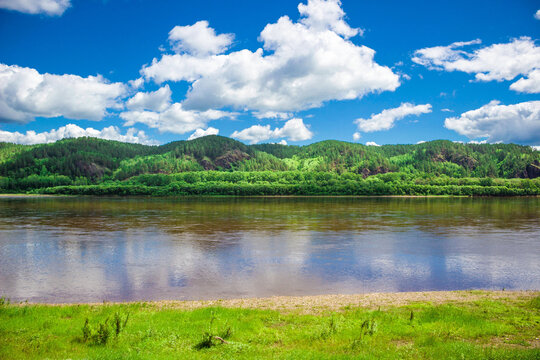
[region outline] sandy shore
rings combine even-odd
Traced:
[[[511,302],[531,299],[540,295],[540,291],[496,291],[470,290],[468,291],[442,291],[420,292],[376,293],[345,295],[290,296],[278,296],[262,298],[225,299],[211,300],[185,301],[158,301],[144,302],[150,306],[161,308],[167,308],[189,310],[200,308],[217,306],[231,308],[246,308],[272,310],[278,310],[283,312],[318,313],[329,311],[339,311],[349,307],[362,307],[372,309],[407,305],[415,303],[430,303],[434,304],[455,303],[464,303],[482,300],[503,300]],[[128,304],[129,302],[116,303],[111,301],[104,303],[88,303],[88,305],[100,306],[118,304]],[[43,304],[50,306],[67,306],[76,304]]]

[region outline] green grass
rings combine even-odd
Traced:
[[[349,307],[340,312],[323,312],[318,315],[261,310],[213,307],[190,310],[163,308],[151,303],[91,306],[87,305],[55,306],[0,303],[0,359],[199,359],[257,359],[261,358],[284,359],[512,359],[539,359],[538,339],[540,335],[540,297],[530,300],[487,300],[457,304],[432,305],[427,303],[377,310]]]

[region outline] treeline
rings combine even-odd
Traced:
[[[325,172],[312,172],[306,173],[294,171],[282,172],[228,172],[208,171],[206,172],[191,172],[169,175],[163,174],[141,175],[122,182],[112,181],[97,185],[68,185],[40,188],[33,192],[47,194],[96,195],[234,195],[246,196],[267,195],[451,195],[474,196],[520,196],[540,194],[540,179],[531,180],[527,179],[451,178],[446,176],[436,177],[425,174],[421,177],[416,177],[410,174],[400,173],[381,174],[366,178],[358,174],[341,174]]]
[[[540,153],[527,146],[511,144],[464,144],[441,140],[414,145],[401,145],[369,146],[338,141],[325,141],[305,146],[288,146],[275,144],[247,145],[226,137],[208,136],[190,141],[179,141],[160,146],[148,146],[89,138],[67,139],[51,144],[28,146],[0,143],[0,192],[30,192],[86,194],[207,195],[534,195],[539,193]]]

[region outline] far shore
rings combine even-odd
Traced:
[[[165,195],[161,196],[157,195],[82,195],[60,194],[37,194],[15,193],[0,193],[0,198],[116,198],[114,199],[123,198],[158,199],[177,198],[181,199],[186,198],[194,199],[201,198],[284,198],[540,198],[540,195],[491,196],[489,195],[480,196],[476,195]]]
[[[12,194],[8,193],[2,194],[0,192],[0,198],[28,198],[37,197],[35,198],[42,197],[70,197],[73,195],[62,195],[50,194],[52,195],[46,194],[28,194],[22,193]]]

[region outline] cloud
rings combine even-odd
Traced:
[[[54,15],[62,15],[66,9],[71,7],[70,0],[0,0],[0,8],[2,8],[21,12],[29,14],[45,14],[53,16]]]
[[[258,119],[276,119],[285,120],[291,118],[293,115],[291,113],[279,112],[271,111],[259,112],[256,111],[251,114]]]
[[[405,73],[399,73],[402,78],[406,80],[411,80],[412,78],[411,76]]]
[[[522,78],[510,85],[510,89],[518,92],[527,93],[540,93],[540,69],[536,69],[529,73],[527,78]]]
[[[538,9],[534,15],[534,18],[538,20],[540,20],[540,9],[539,10]]]
[[[345,15],[338,0],[309,0],[307,4],[300,4],[298,8],[301,16],[298,22],[294,22],[285,15],[276,22],[265,26],[259,38],[264,47],[253,51],[245,49],[224,54],[210,54],[206,55],[185,53],[164,55],[141,69],[141,75],[159,84],[168,81],[186,81],[192,84],[183,105],[186,109],[200,110],[231,108],[259,112],[292,112],[321,106],[325,101],[357,99],[369,93],[395,90],[400,85],[399,76],[388,67],[377,64],[374,60],[375,51],[367,47],[354,44],[349,38],[359,33],[358,29],[351,28],[344,20]]]
[[[281,138],[281,137],[289,139],[291,141],[299,141],[308,140],[313,137],[313,133],[308,129],[309,125],[305,125],[302,119],[298,118],[294,118],[286,122],[281,129],[275,129],[276,137]]]
[[[155,111],[138,110],[122,112],[119,117],[125,121],[124,126],[131,126],[138,122],[146,125],[151,128],[157,128],[161,132],[169,132],[179,134],[183,134],[187,132],[194,131],[199,128],[204,128],[209,121],[227,117],[233,117],[237,114],[217,110],[197,111],[184,109],[182,103],[174,103],[161,112]]]
[[[345,14],[341,7],[341,1],[339,0],[330,1],[320,0],[309,0],[307,4],[300,3],[298,6],[299,13],[304,17],[300,20],[301,23],[310,28],[320,31],[330,30],[346,38],[354,37],[358,34],[363,35],[363,30],[351,28],[343,19]]]
[[[64,75],[40,74],[36,69],[0,64],[0,121],[28,122],[37,117],[57,117],[62,116],[73,119],[101,120],[107,113],[107,108],[117,108],[121,106],[119,98],[125,94],[126,88],[122,83],[110,83],[100,75],[83,78],[76,75]]]
[[[540,101],[534,101],[526,102],[510,105],[500,105],[499,101],[494,100],[489,103],[477,109],[468,111],[459,116],[445,119],[445,127],[455,131],[472,139],[477,138],[487,138],[486,140],[491,143],[496,142],[514,142],[536,144],[540,143]]]
[[[194,25],[188,26],[175,26],[169,33],[169,40],[175,52],[180,53],[186,53],[198,56],[204,56],[218,54],[222,53],[227,50],[235,37],[231,34],[224,34],[216,35],[214,29],[209,27],[209,23],[206,21],[197,21]]]
[[[192,140],[193,140],[197,138],[209,135],[217,135],[219,134],[219,130],[215,128],[211,127],[209,127],[205,130],[201,129],[202,128],[196,129],[196,131],[192,134],[191,134],[187,141]]]
[[[355,121],[360,131],[367,132],[379,131],[384,130],[388,130],[394,126],[395,121],[399,120],[407,116],[414,115],[418,115],[431,112],[431,104],[417,105],[409,103],[403,103],[397,108],[387,109],[378,114],[374,114],[368,119],[364,119],[360,118]]]
[[[141,110],[162,111],[169,107],[171,103],[171,97],[172,93],[168,85],[166,85],[153,92],[139,92],[136,94],[126,102],[126,107],[130,110]]]
[[[356,141],[357,141],[362,137],[360,133],[359,132],[355,132],[353,135],[353,140]]]
[[[456,42],[446,46],[438,46],[416,50],[412,59],[413,62],[427,67],[433,70],[441,70],[445,69],[449,71],[455,70],[456,69],[445,68],[450,62],[460,60],[466,52],[460,50],[456,50],[456,48],[472,45],[476,45],[481,43],[481,39],[477,39],[467,42]]]
[[[532,149],[536,151],[540,151],[540,146],[531,146]]]
[[[267,140],[275,137],[274,130],[271,129],[269,124],[265,126],[259,125],[254,125],[250,127],[239,131],[234,131],[231,137],[250,142],[252,144]]]
[[[255,125],[240,131],[235,131],[231,136],[231,137],[246,141],[252,144],[271,139],[282,138],[286,138],[291,141],[301,141],[311,139],[313,134],[303,122],[303,120],[299,118],[295,118],[286,122],[282,128],[271,129],[270,125],[263,126],[259,125]]]
[[[536,71],[540,66],[540,49],[530,37],[521,37],[504,44],[495,44],[468,52],[462,49],[464,46],[480,44],[480,40],[475,40],[468,42],[457,42],[447,46],[439,46],[417,50],[412,58],[413,62],[427,67],[433,70],[460,71],[476,75],[475,79],[479,81],[496,81],[511,80],[522,74],[530,78],[526,80],[522,79],[520,84],[512,84],[511,89],[518,91],[529,92],[520,89],[532,89],[536,93],[540,87]],[[534,77],[530,77],[534,72]]]
[[[375,142],[366,142],[366,144],[364,145],[369,146],[381,146]]]
[[[128,81],[128,85],[133,89],[137,89],[143,86],[144,84],[144,78],[140,77],[134,80],[130,80]]]
[[[147,144],[148,145],[155,145],[159,143],[148,138],[144,131],[131,128],[123,135],[120,131],[118,127],[114,126],[107,127],[101,130],[97,130],[93,128],[88,128],[84,129],[74,124],[68,124],[57,129],[54,129],[48,132],[37,133],[34,131],[28,131],[24,134],[19,132],[0,131],[0,142],[6,142],[22,144],[30,144],[49,143],[66,138],[93,137],[124,142]]]

